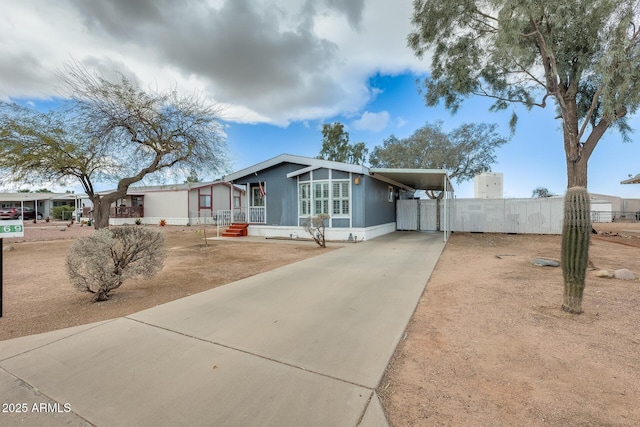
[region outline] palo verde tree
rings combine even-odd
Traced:
[[[627,116],[635,112],[640,104],[640,4],[635,0],[558,0],[553,2],[542,0],[456,0],[445,2],[430,0],[414,0],[413,24],[415,29],[408,37],[408,43],[418,57],[430,57],[432,74],[424,81],[426,105],[434,105],[443,100],[446,107],[455,112],[466,97],[473,95],[489,97],[495,101],[491,108],[495,111],[518,105],[528,108],[547,107],[547,102],[553,100],[560,119],[566,158],[567,180],[562,248],[562,262],[565,286],[562,310],[573,313],[581,313],[590,228],[587,177],[588,160],[604,133],[616,126],[623,138],[628,138]],[[514,113],[510,125],[515,126],[518,117]]]
[[[220,109],[194,94],[183,95],[174,90],[160,91],[143,89],[121,74],[115,82],[89,72],[78,63],[68,64],[60,75],[63,88],[69,93],[69,100],[56,109],[44,113],[9,103],[0,103],[0,142],[3,154],[0,158],[0,168],[15,182],[62,181],[78,180],[93,203],[95,229],[108,227],[110,208],[113,203],[125,196],[129,186],[149,176],[156,176],[170,170],[182,170],[216,172],[225,166],[225,144],[219,120]],[[96,183],[115,182],[116,189],[103,195],[96,190]]]
[[[331,124],[323,124],[322,131],[323,138],[322,141],[322,147],[318,158],[321,159],[339,162],[363,165],[366,161],[368,150],[364,142],[360,142],[353,144],[349,144],[349,133],[344,130],[344,125],[338,122]]]
[[[433,124],[428,123],[406,138],[399,139],[393,135],[386,139],[381,146],[374,147],[369,160],[372,167],[444,169],[450,177],[458,182],[464,182],[471,179],[476,175],[491,170],[491,165],[496,162],[495,150],[507,142],[507,139],[502,137],[497,133],[495,124],[464,124],[448,133],[443,131],[441,121]],[[425,194],[430,198],[439,200],[443,198],[445,192],[428,190]],[[438,204],[436,217],[439,226],[439,212],[440,204]]]

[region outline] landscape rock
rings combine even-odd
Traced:
[[[593,272],[596,277],[607,278],[613,278],[614,276],[614,272],[609,270],[603,269]]]
[[[636,274],[631,271],[627,269],[619,269],[614,271],[614,276],[616,279],[625,280],[636,280],[637,278]]]
[[[537,258],[532,261],[532,264],[538,266],[542,266],[559,267],[560,265],[557,261],[549,259],[539,258]]]
[[[5,251],[12,251],[16,249],[13,246],[9,245],[5,246],[3,246],[2,250]]]

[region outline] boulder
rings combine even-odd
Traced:
[[[543,266],[558,267],[560,266],[559,262],[558,262],[554,260],[541,258],[537,258],[532,261],[533,266],[534,265],[539,266]]]
[[[612,278],[614,277],[614,273],[612,271],[604,269],[602,269],[594,272],[594,274],[596,277],[607,278]]]
[[[5,251],[12,251],[16,249],[13,246],[9,245],[5,246],[3,246],[2,250]]]
[[[636,280],[637,278],[636,274],[631,271],[627,269],[617,269],[619,270],[615,270],[613,274],[616,279],[625,280]]]

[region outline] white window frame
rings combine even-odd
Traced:
[[[332,192],[331,197],[331,205],[332,217],[349,217],[351,212],[350,193],[350,180],[335,180],[331,182],[331,188]],[[336,193],[336,186],[338,186],[338,190]],[[338,208],[336,213],[336,207]]]
[[[323,213],[329,215],[330,206],[331,198],[331,188],[330,181],[326,180],[320,181],[312,181],[312,211],[314,216]]]
[[[312,208],[311,182],[300,182],[298,185],[298,202],[299,216],[306,217],[311,216]]]

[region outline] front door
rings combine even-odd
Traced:
[[[250,194],[249,219],[248,223],[266,223],[266,182],[260,182],[262,183],[251,184],[250,189]]]

